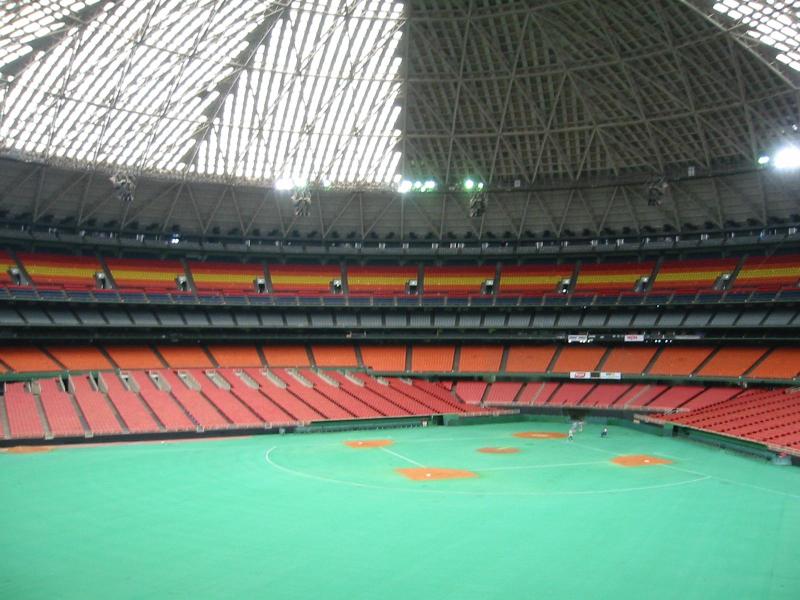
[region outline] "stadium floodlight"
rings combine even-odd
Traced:
[[[436,189],[437,185],[435,181],[431,180],[426,180],[423,185],[422,187],[422,191],[433,191]]]
[[[800,169],[800,147],[793,145],[787,145],[774,154],[773,163],[776,169],[783,170],[789,170]]]
[[[276,190],[283,191],[291,191],[294,187],[294,182],[292,178],[288,177],[281,177],[276,180],[274,185]]]
[[[423,185],[422,181],[418,180],[416,180],[413,184],[413,189],[416,191],[420,191],[423,189]]]
[[[404,179],[398,183],[397,191],[401,194],[405,194],[411,191],[413,186],[412,182],[408,180]]]
[[[463,187],[465,191],[471,191],[476,188],[476,184],[474,180],[470,178],[466,178],[463,183]]]
[[[757,161],[759,165],[768,165],[771,159],[770,156],[766,155],[760,155]]]

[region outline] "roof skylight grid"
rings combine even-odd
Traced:
[[[28,46],[29,64],[14,77],[0,78],[0,151],[11,154],[143,172],[266,181],[287,177],[300,181],[347,185],[389,185],[399,162],[396,100],[400,89],[398,48],[404,17],[403,5],[390,0],[163,0],[159,2],[124,0],[103,3],[86,21],[67,22],[70,12],[99,2],[42,1],[12,4],[0,17],[0,27],[11,35],[0,40],[0,69],[18,56],[29,32],[59,36],[51,47],[38,51]]]
[[[795,70],[800,72],[800,12],[796,0],[723,0],[714,4],[713,9],[718,12],[738,21],[747,26],[747,35],[777,50],[777,60]]]

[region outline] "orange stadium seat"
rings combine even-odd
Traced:
[[[379,346],[361,345],[360,350],[364,367],[377,371],[388,371],[401,372],[406,370],[406,356],[407,350],[406,346]]]
[[[213,365],[201,346],[158,346],[157,349],[168,365],[174,368],[211,368]]]
[[[546,373],[556,350],[556,346],[509,346],[506,365],[506,371],[512,373]]]
[[[712,352],[714,348],[704,347],[679,347],[671,346],[662,349],[648,372],[652,375],[687,375],[693,373],[699,366]]]
[[[124,289],[155,290],[162,291],[166,290],[177,291],[177,285],[175,281],[178,276],[185,276],[184,268],[179,261],[171,260],[156,260],[109,258],[106,263],[118,288]]]
[[[800,348],[782,347],[774,349],[754,368],[747,374],[747,377],[759,379],[792,379],[800,373]]]
[[[567,373],[573,371],[590,371],[595,370],[600,360],[606,352],[606,348],[594,346],[569,346],[562,349],[552,369],[553,372]]]
[[[262,361],[255,346],[243,345],[209,345],[208,349],[216,362],[221,367],[258,367],[262,366]]]
[[[583,264],[580,269],[575,288],[576,292],[594,291],[601,292],[633,292],[636,282],[643,277],[651,275],[655,263],[651,262],[643,263]]]
[[[465,345],[461,347],[459,362],[459,370],[462,372],[497,372],[500,368],[503,352],[503,347],[495,345]]]
[[[7,284],[13,283],[8,271],[12,268],[17,267],[17,265],[13,258],[5,251],[0,250],[0,283]]]
[[[677,260],[665,261],[660,267],[652,288],[654,290],[710,289],[722,274],[733,272],[737,265],[739,259],[713,259],[709,260],[697,259]]]
[[[111,370],[113,366],[98,348],[93,346],[48,346],[46,349],[51,355],[69,370]]]
[[[657,347],[641,346],[621,346],[612,348],[602,367],[602,371],[624,373],[639,374],[643,373],[657,351]]]
[[[97,258],[89,256],[74,256],[27,253],[17,255],[34,285],[57,286],[61,287],[91,289],[96,288],[94,274],[103,270]]]
[[[164,365],[157,355],[153,351],[149,346],[106,346],[105,350],[117,366],[122,369],[153,369],[162,368]]]
[[[342,280],[342,274],[339,266],[330,265],[324,266],[302,265],[279,265],[273,264],[268,267],[273,291],[277,293],[296,293],[301,294],[306,293],[316,295],[329,292],[332,280]]]
[[[730,347],[719,349],[702,368],[697,375],[727,377],[738,377],[743,375],[757,360],[763,356],[767,349],[762,347],[751,348],[749,347]]]
[[[500,292],[504,294],[539,294],[556,292],[560,282],[573,276],[574,265],[541,265],[503,266],[501,271],[499,287]]]
[[[258,264],[200,262],[192,261],[188,263],[195,287],[199,291],[248,292],[255,292],[255,280],[265,278],[264,267]]]
[[[418,267],[406,267],[384,266],[380,267],[350,266],[347,270],[347,283],[349,292],[355,294],[366,294],[370,293],[385,294],[400,294],[405,293],[407,281],[418,279]]]
[[[6,347],[0,347],[0,360],[12,370],[18,372],[55,371],[60,371],[64,369],[39,348],[33,347]]]
[[[354,347],[349,345],[312,345],[312,351],[317,367],[358,367],[358,361],[356,356]]]
[[[455,350],[454,346],[420,346],[416,345],[412,347],[412,371],[419,372],[449,372],[453,370],[453,366]]]
[[[742,288],[746,287],[768,289],[777,289],[781,287],[796,287],[800,279],[800,256],[795,255],[787,256],[773,256],[769,257],[757,256],[752,256],[747,259],[738,274],[734,283],[734,288]]]
[[[423,288],[425,294],[477,294],[481,292],[481,287],[484,282],[495,278],[495,266],[468,267],[445,266],[443,267],[425,267],[424,274]]]
[[[262,350],[268,366],[273,367],[306,367],[311,365],[305,345],[276,345],[274,346],[263,346]]]

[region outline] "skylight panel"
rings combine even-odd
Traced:
[[[800,52],[800,13],[795,2],[784,0],[765,0],[757,3],[751,0],[725,0],[714,4],[713,9],[718,13],[724,15],[741,23],[747,27],[746,35],[764,44],[773,48],[777,51],[777,60],[795,70],[800,71],[800,61],[797,57]]]

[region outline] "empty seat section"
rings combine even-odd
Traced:
[[[263,421],[238,400],[229,390],[218,387],[206,374],[202,369],[190,369],[186,372],[199,384],[201,392],[216,408],[224,416],[234,425],[244,427],[254,427],[263,425]]]
[[[656,385],[642,384],[640,385],[635,385],[626,392],[621,395],[612,405],[614,408],[629,409],[642,407],[647,405],[667,390],[669,386],[661,385]]]
[[[373,266],[349,266],[347,270],[347,281],[348,289],[351,294],[384,294],[399,295],[405,293],[408,282],[418,280],[418,267],[390,266],[383,266],[379,267]]]
[[[482,285],[486,280],[495,280],[495,267],[491,266],[468,267],[450,266],[441,267],[425,267],[423,287],[425,295],[456,295],[477,294],[481,293]]]
[[[508,349],[506,365],[506,372],[515,373],[543,373],[547,372],[556,350],[556,346],[517,346],[511,345]]]
[[[358,373],[353,375],[364,383],[367,388],[405,410],[410,415],[427,415],[435,412],[428,406],[400,392],[388,384],[382,384],[372,377],[363,373]]]
[[[574,265],[558,265],[546,264],[544,265],[526,265],[518,266],[510,265],[502,267],[499,286],[499,290],[501,294],[537,295],[548,293],[555,293],[563,280],[573,278]]]
[[[438,388],[435,383],[428,386],[419,385],[415,382],[411,382],[396,378],[389,378],[388,381],[391,386],[405,395],[428,407],[434,413],[440,414],[459,413],[464,413],[468,410],[464,403],[459,402],[448,393],[442,396],[439,393],[432,391]],[[479,412],[483,409],[477,409]],[[468,409],[473,411],[476,409]]]
[[[118,288],[123,289],[133,289],[158,292],[171,291],[178,291],[176,280],[179,276],[185,276],[184,268],[179,261],[171,260],[107,258],[106,263]]]
[[[34,396],[28,390],[25,383],[14,382],[5,384],[5,402],[11,439],[43,439],[45,435],[45,429],[40,419]]]
[[[766,379],[791,379],[797,376],[800,371],[800,348],[782,347],[774,349],[757,365],[747,373],[747,378]]]
[[[459,363],[459,370],[462,372],[495,372],[499,371],[503,354],[503,347],[496,345],[462,345],[460,352]]]
[[[40,400],[46,416],[50,431],[54,437],[83,437],[86,433],[69,395],[65,392],[59,379],[40,379],[38,383],[40,390]]]
[[[163,369],[157,371],[160,378],[167,383],[173,396],[201,427],[205,429],[223,429],[231,427],[229,421],[205,398],[197,390],[189,389],[177,374],[170,370]]]
[[[667,410],[672,410],[677,409],[705,390],[700,386],[670,386],[663,393],[646,405],[647,408]]]
[[[565,373],[580,371],[584,372],[595,370],[600,360],[606,352],[606,348],[594,346],[567,346],[563,347],[552,368],[552,372]]]
[[[375,408],[365,403],[345,390],[330,383],[309,369],[303,369],[300,374],[313,384],[315,390],[330,400],[343,408],[357,418],[373,418],[386,416]]]
[[[644,277],[651,277],[654,265],[653,261],[643,263],[584,264],[580,268],[575,288],[575,292],[584,292],[591,291],[605,293],[612,293],[631,292],[635,291],[636,283]]]
[[[356,356],[354,347],[350,345],[313,345],[311,347],[315,362],[318,367],[358,367],[358,361]]]
[[[10,346],[0,347],[0,359],[12,370],[18,372],[33,372],[62,371],[62,367],[55,363],[49,356],[39,349],[35,347],[28,347],[22,346],[18,347]]]
[[[160,368],[164,366],[162,362],[151,348],[147,346],[105,346],[106,351],[116,365],[121,369],[153,369]]]
[[[126,388],[116,373],[103,373],[102,379],[107,391],[108,398],[114,406],[131,433],[147,433],[160,431],[160,427],[137,394]]]
[[[216,362],[221,367],[258,367],[262,366],[262,361],[255,346],[245,345],[209,345],[208,349]]]
[[[188,266],[196,289],[200,292],[218,291],[231,293],[256,292],[256,280],[265,278],[264,267],[258,264],[224,263],[189,261]]]
[[[601,368],[604,372],[612,372],[636,374],[642,374],[654,356],[658,348],[646,346],[622,346],[612,348],[609,353]]]
[[[682,260],[672,260],[664,261],[660,267],[653,285],[651,289],[655,291],[668,291],[673,290],[680,291],[691,290],[712,289],[718,278],[725,273],[732,273],[737,265],[739,259],[684,259]]]
[[[406,370],[406,346],[379,346],[361,345],[360,348],[361,357],[365,368],[377,371],[402,372]]]
[[[712,352],[714,348],[704,347],[691,347],[674,346],[663,348],[648,371],[650,375],[688,375],[694,373],[701,364]]]
[[[727,401],[734,397],[741,392],[742,389],[730,387],[718,387],[716,388],[708,388],[681,406],[681,410],[687,410],[692,411],[704,408],[722,402]]]
[[[287,389],[281,387],[264,375],[260,369],[254,368],[248,368],[243,371],[249,376],[259,385],[259,390],[285,412],[300,422],[307,422],[321,420],[324,418],[320,413],[298,398]]]
[[[586,406],[598,408],[607,408],[612,406],[631,386],[628,384],[597,384],[584,398],[581,402],[581,406]]]
[[[592,390],[595,384],[585,383],[563,383],[551,396],[546,404],[551,405],[557,405],[574,406],[580,404],[581,400]]]
[[[410,413],[406,410],[389,401],[385,398],[374,392],[365,386],[361,386],[351,381],[343,374],[334,372],[329,375],[339,382],[341,388],[351,395],[386,416],[408,416]]]
[[[308,354],[304,345],[277,345],[273,346],[263,346],[262,351],[269,367],[305,367],[310,366]]]
[[[488,393],[486,394],[485,401],[488,404],[512,404],[522,388],[523,384],[516,382],[497,382],[490,385]]]
[[[451,372],[453,369],[453,365],[455,350],[454,346],[424,346],[416,345],[412,347],[412,371],[417,372]]]
[[[169,366],[176,369],[189,368],[210,368],[214,366],[201,346],[159,346],[156,348]]]
[[[333,280],[342,280],[342,275],[340,267],[331,265],[324,266],[310,265],[269,265],[268,269],[270,276],[273,292],[278,293],[287,293],[313,296],[330,293]]]
[[[90,380],[88,375],[72,375],[70,378],[74,396],[93,435],[104,434],[118,434],[123,433],[123,429],[116,417],[105,395],[95,389]]]
[[[35,286],[54,286],[77,289],[92,289],[96,287],[95,278],[95,273],[104,272],[96,257],[55,255],[49,254],[19,253],[18,257]]]
[[[800,279],[800,256],[796,255],[772,256],[768,257],[756,256],[748,257],[739,272],[734,283],[734,288],[754,288],[776,290],[782,287],[795,287]]]
[[[484,382],[470,382],[461,381],[456,383],[455,388],[456,394],[463,402],[470,404],[479,404],[486,390],[487,384]]]
[[[302,383],[285,369],[273,369],[272,373],[279,378],[286,384],[289,391],[320,414],[327,419],[337,420],[353,418],[352,414],[337,404],[316,391],[313,387],[308,387]]]
[[[560,384],[556,382],[532,382],[526,384],[517,397],[517,404],[526,405],[542,405],[546,403],[559,386]]]
[[[196,425],[171,395],[165,391],[158,388],[146,372],[131,372],[130,376],[138,388],[142,399],[168,431],[179,431],[194,430]]]
[[[0,250],[0,284],[12,284],[13,282],[9,272],[12,268],[18,268],[16,261],[4,250]]]
[[[764,355],[767,350],[766,348],[732,347],[723,347],[718,350],[703,366],[698,372],[698,375],[708,376],[729,377],[737,377],[741,376],[759,359]]]
[[[47,351],[51,355],[69,370],[111,370],[113,366],[98,348],[93,346],[48,346]]]
[[[273,426],[294,424],[296,420],[258,390],[258,387],[252,387],[241,378],[234,369],[224,368],[217,372],[231,385],[231,393],[239,399],[243,404],[247,405],[252,412],[264,421]],[[258,386],[258,382],[248,375],[241,373]]]

